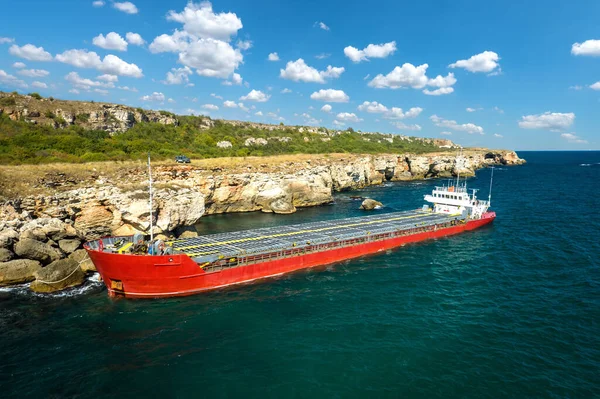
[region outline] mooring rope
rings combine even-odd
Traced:
[[[78,262],[77,267],[66,277],[60,280],[52,282],[45,281],[37,279],[34,281],[37,281],[41,283],[50,285],[51,284],[57,284],[66,280],[72,276],[80,267],[80,264],[91,259],[88,258]]]

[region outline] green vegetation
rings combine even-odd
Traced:
[[[90,115],[89,113],[83,113],[81,114],[77,114],[76,116],[76,120],[83,123],[87,123],[89,121]]]
[[[16,101],[15,98],[11,97],[2,97],[4,98],[0,98],[0,106],[12,106],[16,105]]]
[[[44,113],[44,116],[49,119],[53,119],[55,118],[55,114],[52,111],[48,110]]]
[[[71,125],[59,130],[50,126],[10,120],[7,115],[0,115],[0,164],[35,164],[57,162],[123,161],[145,158],[150,151],[155,159],[171,159],[183,153],[193,159],[203,158],[257,156],[287,154],[366,153],[395,153],[408,152],[419,153],[441,151],[438,147],[419,140],[408,141],[396,136],[391,144],[386,140],[386,136],[378,134],[362,134],[347,131],[333,137],[329,137],[315,133],[299,132],[295,128],[285,127],[280,130],[270,131],[248,127],[236,126],[215,120],[215,126],[207,130],[199,130],[203,117],[186,116],[178,117],[180,125],[176,126],[153,123],[139,123],[124,133],[112,135],[104,131],[85,129],[81,126]],[[250,137],[268,139],[268,145],[247,147],[243,143]],[[232,143],[232,148],[218,148],[215,143],[226,140]],[[276,139],[286,137],[291,139],[287,143]]]
[[[41,100],[43,98],[39,93],[35,92],[33,93],[31,93],[28,95],[38,100]]]

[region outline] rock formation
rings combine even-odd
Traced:
[[[377,209],[383,207],[383,205],[381,202],[368,198],[361,203],[360,209],[365,210],[372,210]]]

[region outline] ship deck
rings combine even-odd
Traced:
[[[176,253],[184,253],[198,263],[211,262],[221,259],[278,252],[307,247],[374,236],[417,228],[442,224],[455,220],[463,220],[464,216],[433,213],[430,211],[414,210],[408,211],[307,223],[207,235],[191,238],[176,240],[169,242]]]

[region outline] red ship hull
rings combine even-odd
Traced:
[[[124,296],[128,298],[153,298],[191,295],[205,291],[279,275],[297,270],[336,262],[378,252],[411,243],[448,236],[475,229],[492,222],[496,216],[494,212],[487,212],[481,219],[445,228],[382,240],[363,243],[353,246],[339,248],[234,267],[216,271],[206,272],[188,256],[183,254],[160,256],[145,256],[107,253],[87,248],[88,253],[106,285],[110,296]]]

